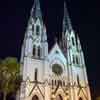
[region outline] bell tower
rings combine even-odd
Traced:
[[[22,45],[21,58],[20,62],[21,66],[21,68],[20,68],[23,81],[21,84],[21,87],[20,92],[21,90],[20,96],[20,100],[29,100],[26,98],[31,96],[34,89],[32,91],[32,89],[35,85],[35,89],[39,88],[38,87],[38,85],[42,84],[43,80],[43,76],[44,72],[43,73],[44,68],[43,63],[44,65],[44,60],[48,54],[48,46],[47,39],[46,28],[43,22],[42,15],[41,11],[40,2],[39,0],[34,0],[34,5],[32,7],[31,14],[30,12],[30,17],[29,19],[27,28],[25,34],[24,40]],[[41,92],[41,89],[38,89],[39,93]],[[33,95],[37,95],[37,93],[36,93]]]
[[[62,50],[67,60],[68,69],[69,75],[69,87],[70,87],[69,91],[69,95],[71,100],[91,100],[90,92],[88,83],[87,79],[88,80],[87,78],[86,69],[84,58],[83,52],[81,46],[80,40],[79,39],[78,34],[75,33],[71,25],[71,23],[68,12],[65,2],[64,3],[64,12],[63,25],[62,40]]]
[[[42,58],[47,55],[44,53],[44,49],[47,50],[49,50],[46,48],[48,48],[47,44],[46,41],[47,43],[46,29],[44,23],[43,25],[43,21],[41,11],[40,4],[39,0],[35,0],[34,3],[31,13],[32,19],[32,28],[33,42],[33,57],[36,58]],[[45,48],[43,47],[44,45],[45,43]],[[45,51],[46,53],[48,52],[46,51]]]
[[[43,22],[41,11],[40,4],[39,0],[34,0],[34,4],[31,11],[30,16],[28,23],[28,24],[25,34],[24,40],[22,45],[21,58],[21,63],[22,65],[24,61],[24,57],[31,57],[35,59],[42,59],[47,56],[48,52],[48,46],[47,39],[46,28]]]

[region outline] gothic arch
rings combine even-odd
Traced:
[[[72,38],[72,44],[74,47],[75,44],[75,40],[73,36]]]
[[[33,45],[33,56],[37,55],[36,54],[36,47],[37,46]]]
[[[79,99],[79,100],[83,100],[81,96]]]
[[[36,25],[36,35],[39,36],[40,34],[39,35],[40,31],[40,26],[38,25]]]
[[[62,96],[61,95],[57,95],[56,98],[56,100],[63,100]]]
[[[38,57],[42,56],[41,55],[41,54],[40,51],[41,53],[41,48],[42,47],[38,46]]]
[[[31,98],[28,100],[44,100],[43,96],[42,96],[40,92],[39,94],[39,91],[34,90],[30,96],[29,98]],[[37,97],[36,98],[36,99],[33,98]]]
[[[32,98],[32,100],[39,100],[38,96],[36,95],[35,94]]]

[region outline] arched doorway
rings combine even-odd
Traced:
[[[57,95],[56,100],[63,100],[62,96],[61,95]]]
[[[32,99],[33,100],[39,100],[38,96],[36,95],[34,95]]]
[[[79,100],[83,100],[80,96]]]

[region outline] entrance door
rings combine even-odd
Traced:
[[[62,96],[60,95],[59,94],[56,98],[56,100],[63,100]]]
[[[33,100],[39,100],[38,96],[36,95],[34,95],[32,99]]]

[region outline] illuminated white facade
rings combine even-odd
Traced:
[[[29,21],[28,22],[28,26],[25,35],[22,47],[21,60],[21,74],[23,78],[21,85],[20,91],[17,100],[91,100],[90,92],[89,87],[84,59],[83,53],[78,36],[76,35],[75,34],[72,28],[68,13],[65,2],[64,5],[64,10],[63,27],[62,38],[59,43],[56,40],[51,50],[48,50],[48,45],[47,39],[46,28],[44,23],[42,19],[42,15],[40,7],[40,3],[39,0],[34,0],[34,5],[33,5]]]

